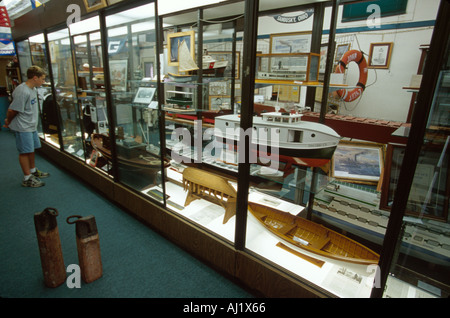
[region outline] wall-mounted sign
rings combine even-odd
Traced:
[[[298,15],[293,16],[277,15],[273,16],[273,17],[277,22],[284,23],[298,23],[306,20],[313,15],[314,11],[314,9],[309,9]]]

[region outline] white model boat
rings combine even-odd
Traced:
[[[251,145],[252,150],[257,150],[260,157],[266,155],[273,159],[272,153],[278,150],[279,161],[306,166],[319,167],[325,165],[332,157],[341,137],[331,128],[322,124],[301,120],[302,113],[291,113],[270,112],[262,114],[262,117],[256,116],[253,117],[253,125]],[[236,147],[239,141],[240,123],[240,116],[236,114],[220,116],[215,118],[215,133],[216,142],[229,145],[231,143]],[[262,152],[261,146],[265,146]]]

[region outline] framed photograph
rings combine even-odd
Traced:
[[[270,34],[270,54],[279,53],[309,53],[311,49],[311,40],[312,32],[298,32],[296,33],[292,33]]]
[[[420,215],[426,218],[441,220],[445,222],[448,218],[450,191],[449,157],[450,151],[448,148],[446,154],[447,160],[443,160],[440,169],[435,169],[439,162],[442,156],[442,148],[430,146],[424,148],[423,153],[420,157],[416,168],[405,211],[405,215],[411,215],[415,216]],[[384,174],[380,202],[380,208],[384,210],[390,211],[394,200],[406,147],[405,145],[393,144],[388,144],[386,154],[386,168]]]
[[[155,95],[156,88],[152,87],[139,87],[133,102],[136,103],[149,105],[153,99],[154,93]]]
[[[224,76],[229,77],[231,77],[232,57],[232,52],[230,51],[208,51],[208,54],[216,60],[220,61],[223,60],[229,61],[228,62],[227,66],[225,70]],[[235,78],[238,79],[240,78],[240,52],[234,52],[236,53],[235,62]]]
[[[107,4],[106,0],[83,0],[87,12],[89,12],[97,10],[103,8],[107,6]]]
[[[319,72],[320,74],[324,74],[326,69],[327,54],[328,50],[328,45],[327,43],[323,43],[320,47],[320,57]]]
[[[128,60],[110,60],[109,62],[111,81],[111,85],[115,91],[126,91],[127,87],[127,64]]]
[[[389,68],[392,50],[393,43],[391,41],[387,43],[371,43],[370,48],[369,55],[368,68],[372,68],[387,69]]]
[[[339,62],[344,54],[350,49],[350,44],[348,43],[346,44],[341,44],[337,45],[336,49],[335,60],[334,58],[335,63]]]
[[[229,96],[225,96],[221,95],[217,96],[210,95],[209,98],[209,109],[212,110],[231,109],[231,97]]]
[[[185,41],[193,59],[195,60],[195,33],[192,29],[192,31],[172,33],[168,34],[167,42],[168,52],[168,66],[179,66],[178,48],[182,41]]]
[[[331,168],[332,177],[345,181],[364,184],[371,184],[375,185],[379,182],[384,166],[384,145],[375,143],[346,141],[341,141],[335,151],[331,164],[332,170]]]

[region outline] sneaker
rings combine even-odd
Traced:
[[[22,186],[27,187],[40,187],[45,185],[45,183],[43,182],[38,178],[33,175],[27,180],[25,180],[22,182]]]
[[[40,178],[45,178],[50,176],[50,174],[46,172],[43,172],[39,170],[36,170],[33,174],[35,177]]]

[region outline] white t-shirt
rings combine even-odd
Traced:
[[[18,112],[18,113],[14,118],[9,124],[9,128],[14,131],[23,132],[31,132],[36,131],[38,122],[38,103],[37,92],[35,88],[30,88],[26,83],[22,83],[14,90],[12,95],[13,99],[12,103],[10,104],[9,108]]]

